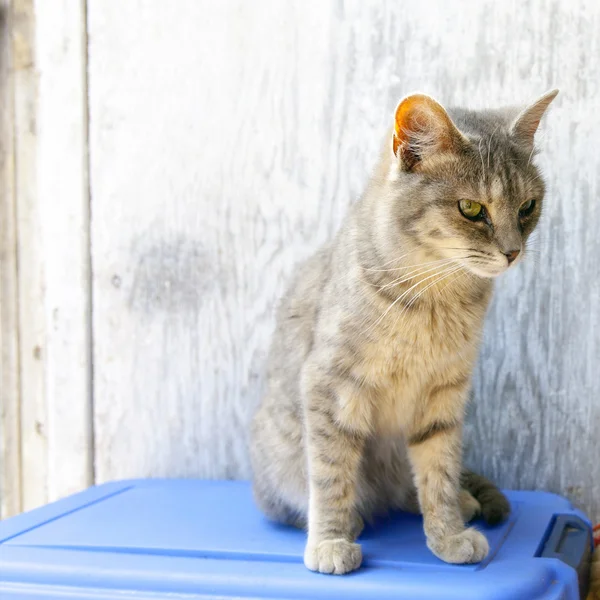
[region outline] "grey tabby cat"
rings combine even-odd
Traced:
[[[427,95],[415,94],[404,98],[395,112],[395,126],[386,140],[381,159],[362,197],[351,209],[335,239],[300,267],[279,309],[268,369],[268,388],[252,424],[252,453],[255,499],[270,518],[309,529],[304,561],[309,570],[340,574],[359,568],[362,549],[355,542],[367,517],[395,508],[422,512],[428,547],[442,560],[452,563],[480,562],[489,552],[484,534],[464,524],[480,511],[489,522],[505,519],[510,507],[501,492],[487,480],[461,468],[461,434],[470,383],[494,278],[522,259],[527,239],[539,220],[545,186],[532,160],[535,133],[543,115],[558,91],[551,91],[523,111],[511,108],[477,112],[463,109],[447,110]]]

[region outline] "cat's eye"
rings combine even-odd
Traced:
[[[483,217],[484,213],[484,210],[482,205],[476,202],[469,200],[460,200],[458,204],[460,212],[467,218],[471,220],[477,220]]]
[[[530,199],[523,203],[520,207],[519,211],[519,215],[522,219],[532,214],[536,204],[535,199]]]

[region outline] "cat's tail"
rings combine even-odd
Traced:
[[[508,516],[510,512],[510,504],[505,496],[496,485],[486,478],[473,472],[468,470],[464,470],[461,475],[461,487],[465,489],[478,501],[481,506],[481,512],[484,519],[488,524],[493,525],[505,520]]]

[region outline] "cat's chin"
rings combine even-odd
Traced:
[[[482,269],[470,265],[466,268],[472,273],[478,277],[483,278],[489,279],[493,279],[505,273],[509,269],[506,267],[500,267],[497,269]]]

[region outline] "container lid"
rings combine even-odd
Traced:
[[[449,565],[434,557],[426,547],[421,517],[400,513],[381,520],[361,534],[364,562],[359,571],[339,577],[312,573],[303,566],[304,532],[270,522],[256,509],[248,482],[177,480],[141,480],[106,484],[0,523],[0,594],[3,600],[13,597],[80,598],[164,597],[182,594],[205,598],[268,598],[421,599],[523,599],[578,598],[577,572],[555,553],[549,558],[542,557],[557,515],[581,516],[565,499],[546,493],[508,492],[513,512],[505,524],[492,528],[476,523],[490,541],[490,554],[481,565]]]

